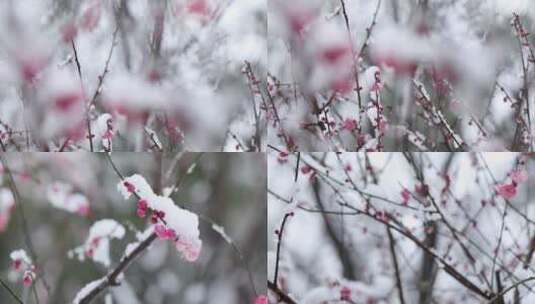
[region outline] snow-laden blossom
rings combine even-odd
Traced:
[[[198,229],[198,218],[196,214],[175,205],[171,198],[155,194],[150,186],[142,175],[136,174],[126,178],[118,184],[118,189],[125,199],[130,198],[134,193],[139,198],[137,208],[137,216],[144,217],[149,211],[152,212],[151,221],[155,226],[155,233],[162,239],[172,239],[175,243],[176,249],[181,253],[183,258],[188,261],[194,261],[198,259],[202,246],[202,242],[199,237],[200,233]]]
[[[23,249],[19,249],[11,252],[10,257],[12,261],[12,268],[16,273],[21,274],[22,282],[24,286],[30,286],[33,282],[35,278],[35,267],[33,264],[31,259]]]
[[[13,269],[17,271],[23,270],[27,269],[27,267],[32,265],[32,261],[30,257],[28,255],[25,250],[21,249],[10,252],[10,257],[13,264]]]
[[[80,193],[74,193],[71,185],[61,182],[54,182],[48,186],[47,191],[47,198],[50,203],[55,207],[72,213],[76,213],[83,216],[87,216],[90,211],[89,201],[86,196]]]
[[[7,188],[0,188],[0,232],[5,231],[9,222],[10,216],[15,204],[14,196],[13,195],[11,191]]]
[[[83,261],[88,258],[107,267],[111,264],[109,248],[111,239],[122,239],[125,234],[125,228],[115,220],[109,219],[105,219],[95,222],[90,228],[88,237],[83,245],[76,248],[69,255],[77,254],[78,260]]]

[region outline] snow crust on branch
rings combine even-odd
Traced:
[[[91,282],[87,284],[81,289],[79,291],[76,295],[74,301],[73,299],[73,304],[79,304],[82,299],[83,299],[105,280],[107,279],[105,277]]]
[[[197,215],[176,205],[171,198],[155,194],[150,186],[143,176],[135,174],[126,178],[118,184],[118,189],[125,199],[130,198],[134,193],[139,197],[138,208],[138,215],[143,215],[147,208],[153,212],[152,218],[153,224],[156,224],[155,229],[159,237],[163,239],[169,238],[174,240],[176,248],[182,255],[184,259],[191,262],[198,259],[203,242],[199,239],[200,233],[198,227],[199,223]]]

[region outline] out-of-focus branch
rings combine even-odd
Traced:
[[[135,259],[139,256],[157,239],[157,235],[153,233],[139,244],[130,254],[125,255],[115,269],[114,269],[104,278],[103,278],[102,282],[84,297],[80,300],[79,304],[85,304],[89,303],[95,299],[101,293],[108,288],[112,286],[116,286],[120,285],[118,278]]]
[[[30,234],[30,230],[29,226],[24,209],[21,198],[20,193],[14,179],[13,175],[7,162],[4,157],[0,154],[0,161],[8,178],[9,182],[9,186],[14,196],[15,201],[17,206],[18,213],[20,217],[22,223],[22,227],[25,243],[34,262],[34,263],[40,271],[44,271],[42,267],[39,267],[39,259],[36,253]],[[48,284],[44,275],[42,275],[42,281],[48,296],[50,292],[50,285]]]
[[[433,287],[437,273],[434,270],[436,266],[433,255],[426,251],[424,251],[423,259],[421,265],[421,271],[419,281],[419,288],[420,292],[419,303],[422,304],[430,303],[432,298]],[[435,250],[436,243],[437,239],[438,229],[437,225],[435,221],[430,221],[425,224],[425,230],[429,231],[426,235],[423,245],[432,250]]]
[[[322,213],[322,215],[325,225],[327,233],[329,237],[332,241],[336,251],[342,264],[343,272],[344,277],[350,280],[356,280],[358,279],[357,275],[355,271],[355,266],[347,249],[344,245],[342,240],[339,239],[334,230],[332,226],[330,221],[325,213]],[[320,194],[319,183],[316,179],[313,183],[313,190],[316,201],[318,205],[319,209],[323,211],[325,208],[322,201]]]
[[[401,304],[405,304],[404,296],[403,293],[402,282],[398,263],[397,256],[395,250],[395,240],[392,234],[391,229],[387,227],[386,229],[388,237],[389,237],[389,246],[392,257],[393,264],[395,272],[396,280],[396,285],[398,289],[400,302]]]
[[[10,294],[18,303],[23,304],[23,302],[19,296],[1,279],[0,278],[0,283]]]
[[[492,304],[505,304],[504,298],[502,294],[501,296],[500,294],[503,290],[503,288],[500,276],[500,273],[501,272],[497,271],[495,273],[497,285],[498,295],[494,301],[494,303]]]
[[[502,297],[511,290],[517,288],[518,286],[523,284],[527,282],[535,280],[535,277],[530,277],[523,280],[519,281],[512,285],[507,288],[498,294],[493,297],[489,300],[488,304],[496,304],[499,302],[494,302],[497,300]]]

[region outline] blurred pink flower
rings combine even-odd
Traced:
[[[410,200],[410,193],[408,189],[404,188],[401,192],[402,201],[404,205],[407,205],[409,200]]]
[[[190,0],[186,6],[186,8],[188,12],[202,16],[208,16],[210,13],[210,9],[206,0],[192,0],[191,2]]]
[[[502,184],[498,185],[496,190],[497,190],[498,195],[499,195],[506,199],[510,199],[514,197],[516,194],[516,186],[512,183],[510,184]]]
[[[23,279],[23,285],[26,286],[30,286],[32,283],[35,275],[32,270],[28,270],[24,272]]]
[[[76,25],[73,21],[69,21],[67,22],[61,26],[60,31],[63,43],[68,43],[72,41],[76,36],[78,30]]]
[[[351,119],[347,118],[348,119],[345,119],[342,128],[349,131],[354,131],[352,130],[356,129],[356,121],[355,119]]]
[[[88,216],[90,212],[90,209],[89,204],[83,204],[78,207],[77,214],[81,215],[82,216]]]
[[[268,304],[268,300],[267,296],[263,295],[259,295],[261,296],[258,296],[255,300],[254,304]]]
[[[336,64],[345,58],[346,58],[351,55],[351,48],[349,44],[344,44],[342,45],[332,45],[322,50],[320,54],[320,59],[325,62],[329,64]]]
[[[517,184],[527,181],[528,177],[528,174],[526,170],[522,169],[518,169],[511,172],[510,176],[513,182]]]
[[[350,301],[351,299],[351,290],[347,287],[343,287],[340,292],[340,300],[345,301]]]
[[[79,91],[75,91],[71,92],[66,92],[56,96],[54,101],[55,109],[61,112],[68,112],[72,110],[74,106],[83,101],[83,94]]]
[[[81,25],[84,29],[88,31],[92,31],[98,24],[100,20],[101,15],[101,11],[100,2],[95,0],[87,4],[85,10],[82,15],[81,20]]]

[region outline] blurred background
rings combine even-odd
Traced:
[[[113,1],[91,0],[0,0],[0,135],[6,151],[58,151],[89,150],[93,151],[183,151],[260,150],[264,135],[264,116],[260,109],[260,92],[252,87],[252,73],[258,78],[265,73],[267,57],[266,42],[266,0],[233,1],[223,0],[126,0]],[[93,148],[83,135],[89,131],[80,125],[85,117],[85,106],[92,100],[89,115],[94,140]],[[247,67],[247,75],[241,71]]]
[[[46,153],[2,154],[22,198],[10,212],[0,208],[0,213],[10,213],[10,219],[4,231],[0,231],[0,278],[28,303],[36,301],[29,289],[24,287],[11,270],[9,252],[21,248],[26,249],[20,211],[21,204],[28,224],[29,235],[38,258],[37,282],[35,286],[40,303],[69,303],[84,285],[105,275],[108,271],[100,264],[68,258],[68,252],[84,243],[88,235],[88,230],[95,221],[106,218],[113,219],[125,226],[126,234],[123,239],[110,241],[112,268],[123,254],[126,244],[136,241],[135,234],[148,226],[147,219],[137,217],[135,199],[125,200],[117,190],[118,178],[105,154],[77,153],[50,154]],[[157,193],[164,188],[179,185],[171,197],[177,205],[208,218],[224,228],[248,264],[258,294],[265,294],[266,266],[266,175],[264,155],[253,153],[234,154],[228,153],[186,153],[176,154],[114,153],[110,156],[123,176],[142,174]],[[131,265],[126,272],[122,285],[110,290],[114,303],[251,303],[256,296],[246,269],[235,251],[206,221],[200,220],[200,229],[203,246],[200,258],[194,263],[185,262],[170,242],[157,240],[150,249]],[[86,216],[53,207],[47,199],[46,190],[54,181],[72,185],[73,191],[85,195],[89,202],[90,213]],[[0,303],[8,303],[13,300],[5,288],[0,288]],[[1,187],[11,189],[6,167],[3,167]],[[50,288],[49,296],[40,280],[42,274]],[[104,297],[100,297],[95,303],[103,302]]]

